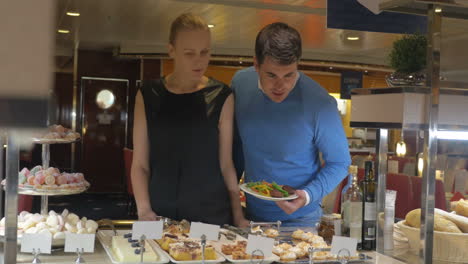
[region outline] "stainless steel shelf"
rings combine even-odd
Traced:
[[[441,6],[442,10],[442,16],[446,17],[462,19],[468,19],[468,1],[464,0],[390,0],[384,2],[380,4],[380,9],[384,11],[403,13],[410,14],[420,15],[427,16],[428,5],[437,5]]]

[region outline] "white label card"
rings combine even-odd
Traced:
[[[138,222],[134,222],[132,229],[132,239],[135,240],[139,240],[143,234],[147,239],[160,239],[162,238],[163,230],[163,222],[161,221],[136,221]]]
[[[267,258],[271,257],[274,244],[274,239],[261,236],[257,236],[249,234],[247,244],[247,248],[246,250],[247,254],[252,254],[254,251],[259,250],[263,253],[265,258]],[[255,254],[257,255],[257,251]],[[261,255],[261,253],[258,254]]]
[[[78,249],[81,253],[82,249],[84,253],[94,253],[95,243],[95,234],[80,234],[66,233],[65,241],[65,245],[64,252],[78,253],[77,252]]]
[[[193,222],[192,221],[190,230],[189,237],[194,238],[201,238],[202,235],[206,235],[206,240],[218,241],[219,237],[220,226],[216,225],[206,224],[198,222]]]
[[[343,249],[347,249],[350,253],[351,257],[356,255],[357,243],[357,239],[353,238],[337,236],[333,236],[331,248],[331,254],[338,255],[338,252]],[[347,256],[347,252],[345,250],[340,253],[340,256]]]
[[[51,254],[52,239],[52,235],[50,234],[23,234],[22,238],[21,239],[21,252],[26,253],[32,253],[34,249],[36,252],[40,249],[40,254]]]

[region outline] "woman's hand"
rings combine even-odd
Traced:
[[[250,226],[250,221],[249,221],[243,216],[235,218],[234,219],[234,225],[237,227],[241,228],[245,228]]]
[[[158,218],[157,214],[150,209],[151,210],[139,211],[138,214],[138,220],[141,221],[156,221]]]

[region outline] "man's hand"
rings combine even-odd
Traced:
[[[306,194],[304,190],[296,190],[296,194],[298,195],[298,198],[290,201],[279,201],[275,203],[282,209],[282,210],[288,214],[292,214],[293,213],[304,206],[305,206],[306,202]]]

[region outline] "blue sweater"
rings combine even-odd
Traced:
[[[232,81],[232,88],[235,94],[235,113],[243,149],[246,182],[264,180],[269,182],[273,181],[307,191],[310,197],[310,203],[289,216],[281,210],[274,202],[266,201],[247,195],[247,209],[250,216],[253,220],[262,221],[291,220],[309,214],[319,209],[322,198],[334,189],[343,179],[347,174],[347,169],[351,162],[346,138],[338,111],[335,99],[329,95],[325,89],[308,77],[301,73],[296,85],[285,100],[280,103],[273,102],[258,88],[258,76],[256,70],[252,67],[237,72]],[[326,166],[321,167],[319,156],[320,151]]]

